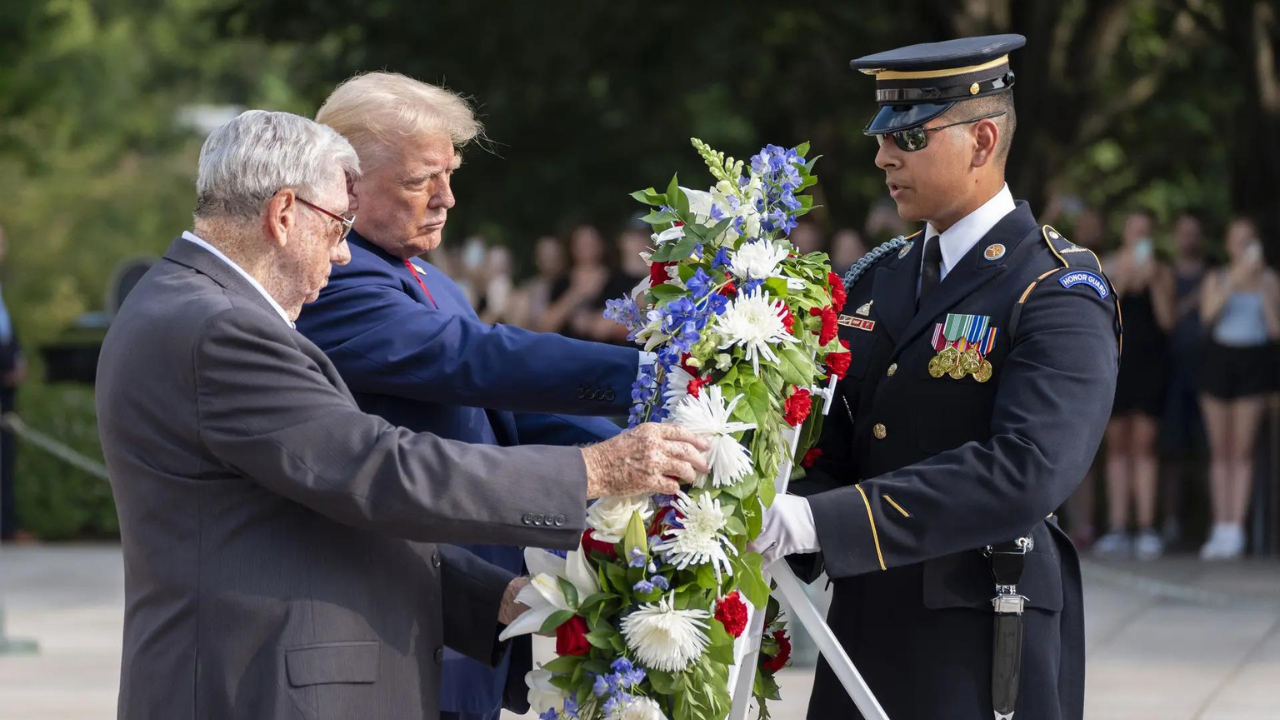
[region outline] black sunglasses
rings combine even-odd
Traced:
[[[924,149],[928,144],[928,133],[997,117],[1004,115],[1006,111],[1000,111],[978,117],[926,129],[922,125],[899,131],[874,135],[880,145],[883,145],[885,136],[892,137],[899,149],[905,152],[915,152]]]

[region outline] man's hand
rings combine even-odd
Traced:
[[[778,495],[771,506],[764,514],[762,531],[758,537],[747,545],[747,549],[762,554],[765,566],[790,554],[819,552],[820,548],[814,518],[808,501],[804,498],[792,495]]]
[[[703,453],[710,448],[708,442],[683,428],[668,424],[645,423],[605,441],[582,449],[588,477],[587,495],[589,499],[610,496],[655,493],[675,494],[681,483],[692,483],[698,474],[710,472]]]
[[[530,608],[522,603],[518,602],[516,598],[521,589],[530,584],[530,577],[520,576],[511,580],[504,592],[499,611],[498,622],[503,625],[509,625]]]

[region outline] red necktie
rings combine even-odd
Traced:
[[[419,275],[417,268],[412,264],[410,260],[406,259],[404,263],[413,277],[414,277],[427,295],[433,306],[439,308],[431,293]]]

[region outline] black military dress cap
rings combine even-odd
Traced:
[[[899,131],[920,125],[944,113],[959,101],[1008,91],[1014,83],[1014,74],[1010,68],[1008,54],[1025,45],[1026,37],[1016,34],[1003,34],[912,45],[855,59],[850,64],[852,68],[875,77],[879,111],[864,131],[873,135]]]

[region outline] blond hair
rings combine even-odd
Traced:
[[[427,135],[448,136],[457,151],[482,134],[483,129],[467,100],[457,93],[396,73],[372,72],[350,78],[338,86],[317,112],[316,121],[334,129],[352,144],[367,168],[376,162],[385,151],[396,146],[403,138]]]

